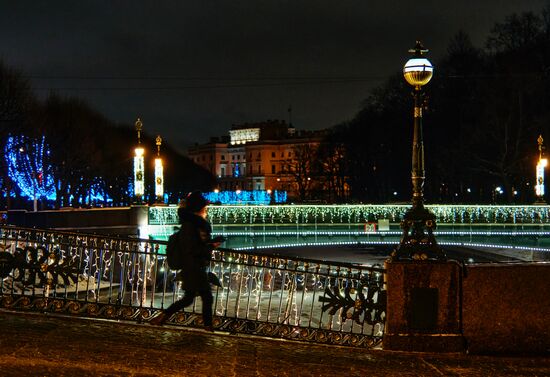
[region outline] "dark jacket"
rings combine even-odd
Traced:
[[[211,242],[211,225],[203,218],[195,214],[185,210],[178,211],[181,225],[180,234],[181,250],[185,250],[184,257],[184,265],[181,271],[181,275],[183,280],[183,288],[187,291],[197,291],[206,289],[210,289],[207,273],[207,267],[211,260],[211,253],[212,249]]]

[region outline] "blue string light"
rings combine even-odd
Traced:
[[[253,190],[251,191],[239,190],[237,191],[230,191],[208,192],[203,195],[206,199],[213,203],[218,203],[226,205],[267,205],[271,203],[279,204],[287,201],[287,195],[286,191],[277,191],[271,192],[264,190]]]

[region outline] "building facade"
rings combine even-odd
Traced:
[[[233,125],[229,133],[229,137],[219,138],[211,138],[210,142],[189,148],[188,155],[196,163],[208,170],[218,178],[219,190],[225,191],[248,190],[272,190],[287,191],[289,198],[303,199],[313,188],[322,184],[318,178],[312,173],[315,154],[325,135],[325,131],[306,131],[296,132],[293,126],[283,121],[276,120],[250,124]]]

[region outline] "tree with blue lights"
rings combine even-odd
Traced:
[[[56,207],[71,206],[78,206],[98,201],[103,202],[105,188],[113,184],[105,185],[104,173],[115,168],[117,159],[110,156],[111,151],[117,149],[114,145],[108,144],[105,140],[112,136],[105,129],[105,125],[109,122],[100,114],[91,108],[83,101],[77,98],[67,98],[56,95],[51,95],[46,100],[43,107],[43,121],[47,139],[51,146],[51,159],[56,192]]]
[[[16,132],[21,132],[29,128],[29,118],[36,102],[29,85],[28,81],[23,78],[19,72],[8,67],[0,60],[0,150],[4,151],[6,142],[9,135]],[[7,160],[4,158],[0,158],[0,188],[5,194],[5,205],[9,210],[13,184],[8,175]]]
[[[51,200],[55,199],[55,189],[51,166],[49,162],[50,153],[44,137],[37,139],[24,136],[9,136],[5,144],[4,153],[7,161],[8,175],[11,180],[16,184],[23,196],[33,199],[34,203],[34,210],[37,211],[37,199],[47,199]]]

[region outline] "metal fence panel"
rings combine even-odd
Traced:
[[[3,226],[0,229],[0,245],[1,307],[12,310],[54,312],[78,316],[147,322],[159,312],[181,297],[184,292],[176,273],[168,268],[163,252],[166,241],[120,238]],[[383,284],[383,269],[346,264],[282,257],[223,249],[214,251],[209,269],[220,279],[221,286],[213,288],[214,302],[214,328],[227,331],[314,342],[365,347],[373,347],[381,341],[384,327],[386,299]],[[202,326],[201,299],[196,299],[193,304],[171,318],[167,325]]]

